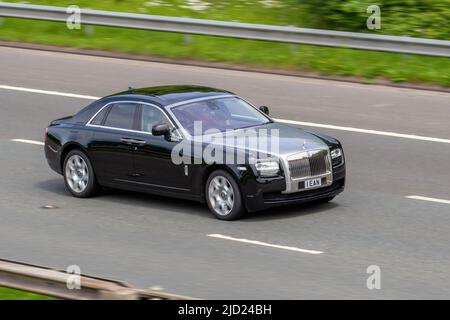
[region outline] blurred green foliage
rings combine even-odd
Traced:
[[[298,0],[298,4],[306,4],[311,15],[314,19],[313,23],[318,28],[363,32],[368,32],[366,26],[366,22],[368,15],[366,11],[368,6],[374,4],[379,6],[381,10],[381,19],[382,27],[378,32],[387,34],[412,36],[428,38],[445,39],[450,39],[450,0],[377,0],[373,1],[361,0],[330,1],[328,0]]]
[[[32,0],[28,3],[60,6],[77,5],[84,8],[174,16],[182,16],[218,20],[235,21],[281,25],[293,25],[301,27],[319,28],[360,32],[375,32],[366,29],[366,20],[369,15],[366,11],[367,7],[374,4],[380,6],[381,12],[382,28],[376,32],[395,35],[404,35],[429,38],[450,39],[450,0],[306,0],[154,0],[149,1],[141,0],[104,0],[100,1],[84,0]],[[11,0],[10,2],[23,2]]]

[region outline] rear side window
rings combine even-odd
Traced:
[[[108,107],[105,107],[99,112],[91,122],[92,125],[102,125],[104,119],[108,109]]]
[[[133,130],[134,118],[136,111],[137,105],[130,103],[121,103],[112,105],[110,110],[105,121],[104,126],[123,129]]]

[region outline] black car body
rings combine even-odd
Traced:
[[[269,156],[279,162],[279,170],[268,175],[259,173],[265,172],[264,164],[257,168],[247,160],[256,152],[248,148],[240,148],[239,152],[244,153],[247,159],[245,163],[221,163],[205,161],[201,153],[180,154],[184,159],[191,158],[188,162],[174,163],[172,151],[182,142],[191,142],[196,140],[183,125],[183,110],[175,107],[191,105],[190,111],[203,106],[199,103],[208,103],[223,100],[235,107],[245,103],[233,93],[222,90],[197,86],[165,86],[130,90],[102,98],[90,104],[75,115],[53,121],[47,129],[45,144],[45,154],[50,167],[58,173],[74,177],[68,177],[66,183],[73,195],[83,197],[92,196],[94,187],[102,186],[146,192],[204,202],[214,202],[215,197],[220,200],[225,190],[232,188],[234,205],[239,207],[233,214],[215,215],[222,219],[235,219],[244,211],[255,211],[275,206],[319,200],[328,201],[345,189],[345,160],[340,142],[329,136],[275,122],[266,115],[267,108],[254,109],[260,114],[248,116],[239,114],[235,122],[240,125],[263,119],[267,121],[241,128],[277,130],[279,134],[279,151]],[[220,177],[225,178],[225,183],[217,193],[206,185],[214,172],[223,172],[215,183],[223,182]],[[84,186],[90,192],[75,192],[78,186]],[[314,178],[317,185],[305,187]],[[223,130],[231,120],[219,124]],[[88,178],[83,178],[83,171],[91,173]],[[208,199],[208,189],[215,195]],[[68,156],[75,153],[68,164]],[[274,166],[273,160],[268,166]],[[202,143],[203,150],[207,144]]]

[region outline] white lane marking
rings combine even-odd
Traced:
[[[326,124],[322,124],[309,122],[304,122],[291,120],[279,119],[273,119],[276,121],[288,124],[292,124],[302,126],[306,126],[331,129],[336,130],[355,132],[385,136],[424,141],[435,142],[450,144],[450,139],[446,139],[431,137],[415,135],[381,131],[366,129],[362,129],[353,127],[339,126]]]
[[[44,145],[44,143],[40,141],[31,140],[21,139],[11,139],[10,141],[23,143],[39,145]]]
[[[353,132],[377,135],[394,137],[408,139],[424,141],[450,144],[450,139],[447,139],[431,137],[415,135],[381,131],[368,129],[364,129],[352,127],[316,123],[282,119],[273,119],[279,122],[283,123],[296,125],[331,129],[336,130]],[[0,89],[22,91],[27,92],[44,94],[62,96],[74,98],[86,99],[91,100],[97,100],[101,98],[99,97],[69,93],[42,90],[19,87],[8,86],[4,85],[0,85]]]
[[[447,200],[435,198],[426,197],[413,195],[409,195],[411,196],[406,196],[405,198],[417,200],[432,202],[447,204],[450,204],[450,200]]]
[[[99,97],[69,93],[60,92],[54,91],[50,91],[37,89],[33,89],[21,87],[17,87],[4,85],[0,85],[0,89],[18,91],[34,93],[51,95],[68,97],[75,98],[86,99],[91,100],[95,100],[99,99]]]
[[[245,239],[237,238],[232,237],[219,234],[209,234],[206,236],[210,237],[240,242],[246,243],[263,246],[281,249],[300,252],[304,253],[313,254],[321,254],[324,252],[320,251],[303,249],[295,247],[286,246],[267,243],[259,241]]]
[[[227,75],[243,77],[262,80],[271,80],[284,81],[296,83],[302,83],[314,85],[323,85],[324,83],[338,87],[348,87],[354,89],[370,90],[374,91],[379,90],[399,92],[398,91],[408,92],[414,94],[431,96],[442,95],[448,95],[448,92],[425,90],[418,88],[397,87],[378,84],[367,84],[320,78],[312,77],[307,75],[301,76],[297,76],[260,72],[245,71],[237,69],[225,69],[217,67],[211,67],[191,65],[180,63],[170,63],[158,61],[124,60],[119,58],[121,64],[126,61],[126,65],[140,66],[152,68],[153,66],[167,70],[171,70],[179,72],[182,69],[211,74],[214,73],[221,75]],[[25,51],[35,55],[39,54],[43,56],[50,56],[57,55],[66,56],[69,54],[71,59],[77,58],[79,60],[99,61],[106,63],[117,65],[119,59],[115,57],[107,57],[91,55],[83,55],[62,52],[38,51],[24,48],[0,47],[0,50],[9,51]]]

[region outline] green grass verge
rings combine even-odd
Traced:
[[[279,25],[291,25],[314,28],[314,23],[315,17],[311,15],[308,6],[296,0],[194,0],[104,0],[100,1],[84,0],[33,0],[26,3],[65,7],[72,5],[76,5],[82,8],[87,8],[99,10],[128,12],[146,14],[195,18],[216,20],[246,22],[249,23],[261,23]],[[9,0],[6,2],[25,2],[21,0]]]
[[[276,68],[310,72],[322,75],[347,76],[358,77],[364,82],[370,83],[373,79],[383,79],[395,82],[407,82],[417,84],[431,84],[450,87],[450,59],[424,56],[388,53],[358,50],[244,40],[204,36],[187,36],[171,33],[103,27],[84,27],[80,30],[68,30],[64,23],[57,23],[16,19],[3,19],[0,28],[0,40],[20,41],[53,45],[134,53],[179,59],[188,59],[263,67]],[[245,10],[245,7],[236,7],[236,1],[231,1],[220,11],[218,5],[206,13],[185,8],[181,5],[173,6],[143,6],[144,1],[133,1],[107,0],[100,2],[78,1],[58,1],[33,1],[33,3],[58,5],[65,5],[73,2],[81,6],[109,10],[138,12],[179,16],[190,16],[213,19],[229,20],[233,17],[240,17],[239,21],[280,24],[288,24],[295,20],[307,20],[308,16],[296,7],[291,12],[285,8],[267,8],[260,6],[253,10]],[[147,3],[160,3],[155,0]],[[234,7],[228,4],[235,3]]]
[[[28,292],[1,287],[0,288],[0,300],[53,300],[54,298],[46,296],[35,294]]]

